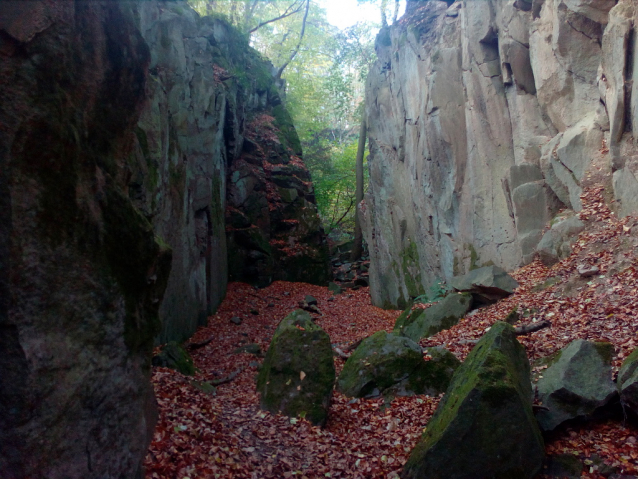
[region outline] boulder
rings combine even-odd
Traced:
[[[543,440],[532,412],[530,373],[530,366],[523,346],[517,341],[512,326],[498,321],[483,337],[455,373],[448,389],[417,446],[413,450],[400,477],[404,479],[413,479],[425,477],[442,477],[454,479],[469,478],[533,478],[541,470],[544,454]]]
[[[285,415],[305,417],[315,425],[324,425],[327,418],[335,375],[331,344],[328,334],[313,322],[309,314],[301,310],[296,310],[283,319],[275,332],[257,379],[257,390],[261,396],[261,408],[275,413],[280,412]]]
[[[337,389],[347,396],[358,397],[375,397],[381,395],[399,395],[428,394],[435,395],[445,391],[454,372],[460,362],[452,353],[442,348],[431,348],[427,351],[431,361],[424,361],[420,346],[410,339],[383,331],[380,331],[365,339],[346,362],[344,368],[337,381]]]
[[[459,321],[470,309],[472,302],[472,296],[468,294],[450,294],[441,301],[433,305],[426,309],[416,309],[406,316],[404,312],[397,320],[395,324],[394,332],[403,336],[410,338],[414,341],[418,341],[422,338],[433,336],[439,332],[450,328],[459,322]]]
[[[618,389],[620,394],[621,402],[625,408],[631,410],[634,414],[638,416],[638,348],[636,348],[625,360],[619,372],[617,381]]]
[[[560,217],[556,219],[550,230],[545,233],[538,245],[536,250],[541,260],[546,266],[550,266],[565,258],[571,254],[571,246],[576,239],[579,233],[585,229],[585,224],[575,216],[570,216],[566,217]]]
[[[610,343],[598,342],[592,342],[579,339],[571,343],[557,354],[553,362],[538,381],[537,386],[538,397],[542,403],[549,410],[539,410],[536,416],[542,431],[551,431],[565,421],[590,415],[598,408],[607,404],[616,394],[616,387],[612,380],[611,371],[611,361],[614,350]]]
[[[152,365],[174,369],[186,375],[193,375],[195,372],[195,368],[192,359],[186,350],[181,345],[174,341],[171,341],[164,346],[160,353],[152,358]]]
[[[486,304],[490,304],[508,296],[513,293],[518,284],[510,275],[501,268],[496,266],[488,266],[476,269],[463,276],[452,278],[450,284],[456,291],[460,292],[471,293],[475,301]]]

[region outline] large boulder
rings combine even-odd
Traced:
[[[383,331],[380,331],[365,339],[346,362],[337,382],[337,389],[347,396],[360,397],[373,397],[390,394],[395,395],[430,394],[435,395],[445,391],[455,370],[460,363],[454,355],[445,349],[432,348],[428,349],[429,361],[425,362],[420,346],[410,339]]]
[[[403,479],[430,477],[443,477],[452,479],[507,478],[532,478],[540,471],[543,462],[544,450],[543,440],[532,412],[532,392],[530,380],[530,366],[523,346],[518,343],[512,326],[498,321],[482,338],[453,376],[452,381],[420,441],[412,452],[401,475]]]
[[[398,318],[394,328],[394,332],[418,342],[422,338],[433,336],[439,332],[450,328],[459,322],[460,319],[467,313],[471,306],[472,298],[470,294],[450,294],[440,302],[433,305],[426,309],[416,309],[408,315],[403,314]]]
[[[257,389],[261,396],[261,405],[262,409],[287,415],[305,417],[314,424],[319,425],[326,423],[335,376],[331,344],[328,334],[313,322],[309,314],[301,310],[296,310],[283,319],[275,332],[257,379]]]
[[[463,276],[455,277],[451,280],[450,284],[456,291],[461,292],[471,293],[475,301],[486,304],[493,303],[510,295],[513,293],[518,284],[508,273],[501,268],[496,266],[488,266],[476,269]]]
[[[616,394],[616,387],[612,380],[611,371],[611,361],[614,350],[610,343],[598,342],[592,342],[579,339],[562,349],[537,383],[537,390],[539,399],[548,410],[538,410],[537,419],[542,430],[551,431],[565,421],[590,415],[598,408],[608,403]]]
[[[579,233],[585,229],[585,225],[577,216],[563,216],[555,219],[551,229],[544,234],[536,249],[539,257],[545,265],[550,266],[569,256],[572,251],[571,246],[576,239]]]
[[[636,348],[625,360],[619,372],[617,382],[622,404],[636,415],[638,415],[638,348]]]

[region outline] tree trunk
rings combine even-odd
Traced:
[[[365,112],[365,106],[364,108],[361,121],[359,139],[356,161],[356,191],[355,196],[356,200],[354,242],[351,254],[351,261],[355,261],[361,258],[363,248],[363,240],[359,210],[358,206],[363,199],[364,191],[364,180],[363,163],[367,132],[367,128]]]

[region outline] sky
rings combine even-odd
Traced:
[[[356,0],[319,0],[319,3],[326,9],[328,22],[336,26],[341,29],[353,25],[359,21],[370,21],[380,23],[380,15],[378,3],[367,3],[359,5]],[[405,8],[403,0],[402,4],[400,16]],[[394,2],[387,2],[393,5]]]

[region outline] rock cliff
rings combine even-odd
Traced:
[[[267,64],[225,21],[197,16],[184,2],[101,2],[3,1],[0,18],[0,445],[0,475],[4,478],[104,478],[137,477],[155,425],[155,402],[148,378],[153,341],[181,340],[193,333],[223,298],[228,276],[261,283],[277,278],[322,281],[327,273],[327,254],[307,171],[301,162],[298,139]],[[240,232],[251,230],[258,243],[242,242]]]
[[[173,262],[166,293],[160,307],[162,323],[160,342],[185,339],[201,326],[220,303],[229,277],[263,286],[276,279],[322,283],[327,281],[327,250],[316,207],[309,175],[302,161],[299,140],[288,113],[282,105],[278,87],[272,76],[272,65],[249,47],[246,39],[222,20],[210,17],[201,18],[183,2],[141,2],[138,15],[141,34],[149,45],[151,54],[145,104],[136,128],[135,163],[130,181],[130,191],[136,205],[152,223],[156,233],[173,250]]]
[[[364,217],[364,230],[371,254],[371,291],[375,305],[403,307],[409,298],[424,293],[428,286],[479,266],[493,264],[511,270],[532,260],[544,228],[560,209],[579,210],[583,182],[593,164],[608,176],[620,215],[638,210],[638,152],[635,141],[638,125],[638,84],[631,81],[638,73],[635,25],[638,15],[636,2],[628,0],[492,0],[447,2],[411,0],[401,21],[381,31],[377,39],[378,59],[368,79],[366,101],[370,140],[370,188],[360,208]]]
[[[134,139],[134,127],[142,108],[150,52],[134,23],[131,11],[115,2],[3,2],[0,18],[0,386],[0,473],[3,478],[45,477],[50,478],[137,477],[155,425],[155,403],[149,379],[151,346],[159,328],[158,309],[170,269],[170,251],[156,240],[152,226],[129,199],[127,161]]]

